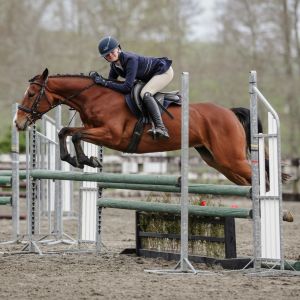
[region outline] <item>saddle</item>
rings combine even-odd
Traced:
[[[137,81],[132,89],[130,94],[125,95],[125,100],[128,106],[132,112],[138,120],[134,128],[131,140],[126,150],[127,153],[132,153],[136,152],[137,147],[141,138],[145,124],[151,123],[151,119],[143,104],[140,93],[145,84],[145,82]],[[178,91],[172,91],[170,92],[159,92],[154,95],[153,96],[157,103],[160,109],[161,114],[164,112],[166,112],[170,118],[174,118],[172,114],[166,110],[172,104],[181,106],[181,96]]]
[[[138,119],[143,118],[143,124],[150,124],[151,120],[148,113],[143,105],[142,99],[140,93],[145,84],[145,82],[137,81],[131,91],[131,93],[126,95],[125,99],[128,106],[132,112]],[[153,96],[157,103],[160,109],[161,114],[165,111],[172,119],[172,115],[166,109],[172,104],[181,105],[181,96],[178,91],[172,91],[170,92],[158,92]]]

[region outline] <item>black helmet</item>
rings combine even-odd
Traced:
[[[106,56],[106,55],[119,46],[120,46],[119,42],[114,38],[110,36],[106,36],[100,40],[98,48],[99,52],[102,57]]]

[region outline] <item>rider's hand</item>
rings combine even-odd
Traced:
[[[92,72],[91,71],[90,76],[96,84],[103,86],[107,86],[107,80],[106,80],[100,75],[96,72]]]

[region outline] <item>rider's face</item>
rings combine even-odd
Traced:
[[[118,47],[116,48],[106,55],[105,54],[105,59],[110,62],[114,62],[118,60],[119,58],[119,49]]]

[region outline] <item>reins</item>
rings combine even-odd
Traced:
[[[83,88],[83,89],[76,93],[64,99],[59,100],[59,102],[56,106],[63,104],[65,104],[65,102],[70,100],[78,96],[82,93],[90,88],[96,84],[94,82],[89,85]]]

